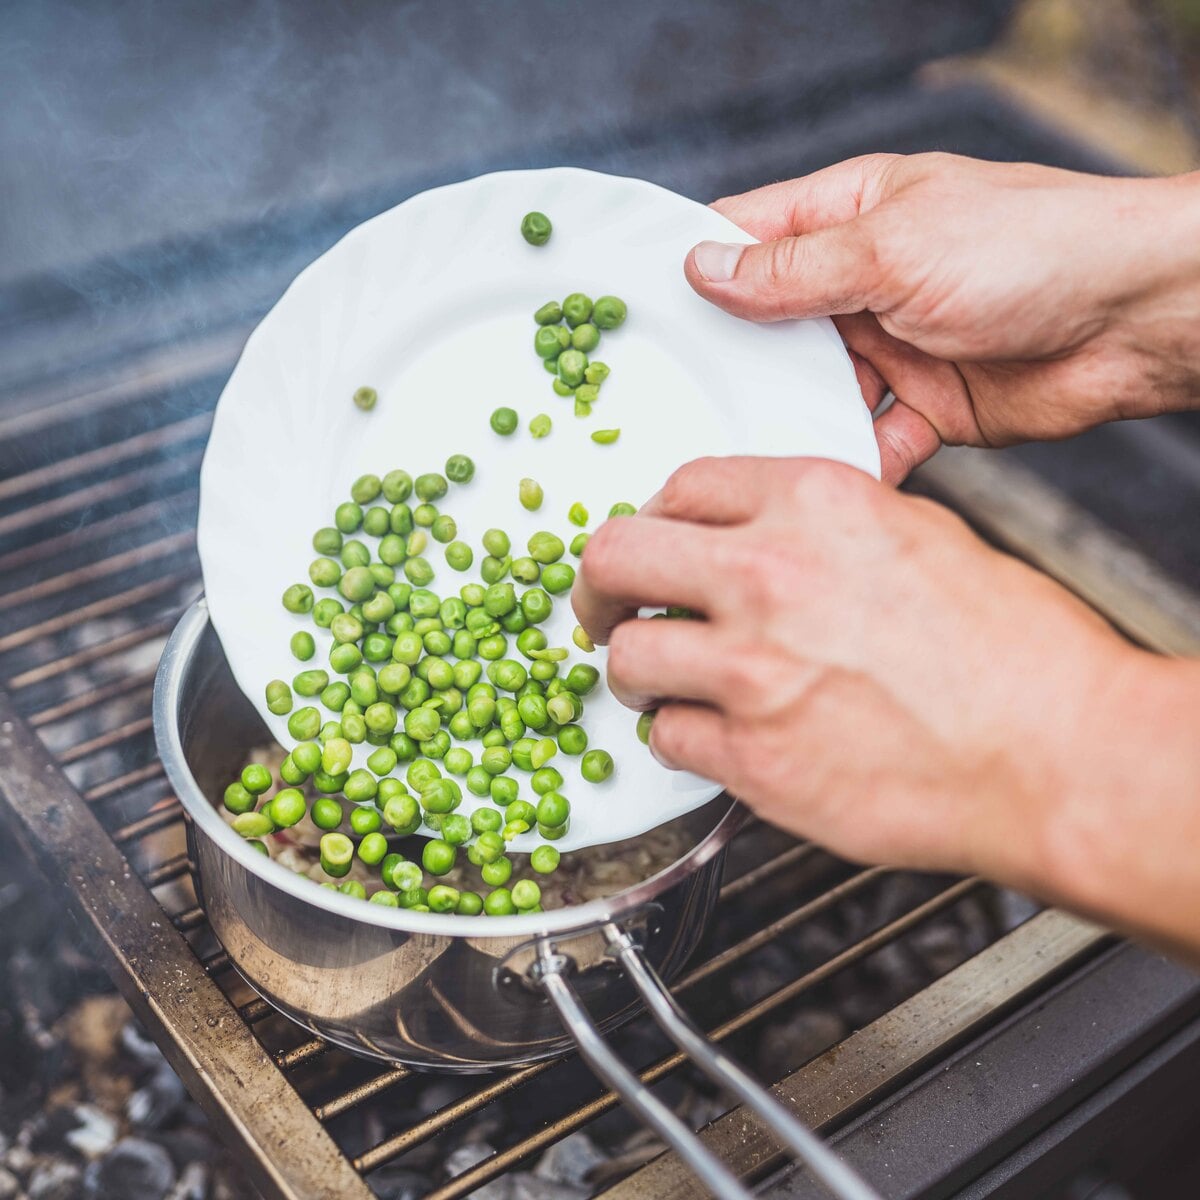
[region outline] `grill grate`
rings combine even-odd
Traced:
[[[194,545],[196,473],[211,413],[179,414],[175,398],[184,388],[216,398],[220,364],[211,353],[180,353],[175,372],[156,361],[151,389],[142,378],[92,387],[0,423],[0,790],[19,833],[48,873],[65,885],[104,946],[113,975],[183,1078],[270,1197],[369,1196],[364,1178],[507,1102],[529,1111],[500,1148],[433,1191],[438,1200],[462,1197],[608,1112],[617,1104],[569,1059],[463,1084],[431,1113],[401,1121],[423,1077],[405,1068],[362,1063],[297,1029],[247,989],[209,933],[190,883],[181,812],[155,754],[148,710],[154,663],[172,623],[201,589]],[[734,843],[712,943],[673,989],[717,1037],[739,1050],[750,1032],[897,947],[926,924],[969,907],[994,915],[997,895],[980,882],[854,868],[753,822]],[[992,949],[940,981],[948,987],[967,969],[986,977],[991,955],[1023,953],[1024,970],[1007,974],[968,1026],[925,1008],[927,1057],[1098,945],[1098,931],[1077,929],[1069,937],[1044,914],[1013,933],[992,916],[987,935]],[[1083,592],[1152,644],[1179,650],[1190,616],[1172,602],[1170,630],[1148,618],[1160,579],[1126,585],[1081,566],[1077,555],[1068,573]],[[731,1001],[723,982],[746,975],[755,957],[822,920],[841,931],[797,973],[756,995]],[[1018,541],[1012,513],[989,516],[988,500],[956,478],[962,460],[954,459],[928,482],[964,505],[999,540]],[[641,1047],[641,1079],[651,1086],[685,1072],[682,1056],[648,1040],[636,1025],[613,1036]],[[616,1188],[623,1195],[659,1195],[679,1186],[678,1166],[668,1156]],[[752,1161],[722,1138],[720,1121],[709,1134],[747,1171],[766,1169],[772,1158],[739,1117],[743,1143],[759,1147]],[[843,1077],[841,1086],[863,1103],[915,1065],[900,1057],[881,1083]],[[816,1060],[780,1085],[802,1110]],[[1058,560],[1050,533],[1022,549],[1052,571]],[[910,1005],[935,992],[928,977],[913,981]],[[876,901],[890,887],[905,900],[886,911]],[[900,1009],[866,1015],[887,1022]]]

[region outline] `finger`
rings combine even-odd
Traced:
[[[749,457],[708,457],[689,462],[675,471],[660,490],[641,508],[640,514],[676,520],[685,520],[718,525],[737,524],[748,520],[760,510],[765,499],[764,459]]]
[[[881,403],[888,390],[888,384],[869,361],[856,352],[848,349],[863,398],[870,411],[874,413]]]
[[[813,232],[753,245],[704,242],[693,248],[685,262],[685,277],[698,294],[731,314],[756,321],[772,321],[883,309],[889,304],[884,279],[878,268],[873,218],[869,215]]]
[[[638,710],[653,708],[665,699],[701,701],[721,707],[721,702],[730,698],[730,688],[724,672],[719,665],[733,656],[722,648],[723,636],[709,622],[681,619],[651,618],[624,621],[611,634],[607,667],[609,688],[623,705]]]
[[[894,485],[902,483],[915,468],[933,456],[943,443],[934,425],[917,410],[898,399],[874,422],[874,430],[880,452],[882,481]]]
[[[649,746],[656,759],[669,769],[690,771],[724,785],[723,773],[727,772],[733,759],[731,751],[734,733],[731,721],[716,710],[703,705],[671,702],[657,710],[651,730]]]
[[[720,562],[715,530],[702,526],[640,516],[611,518],[598,529],[586,546],[571,597],[577,619],[596,644],[606,643],[613,628],[644,606],[677,605],[705,612],[711,607]]]
[[[751,235],[763,241],[773,241],[785,236],[805,233],[850,220],[878,201],[886,191],[886,180],[902,156],[887,154],[871,154],[847,160],[798,178],[773,184],[714,202],[712,207]]]

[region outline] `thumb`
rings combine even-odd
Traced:
[[[693,248],[685,262],[685,276],[698,294],[732,314],[760,322],[858,312],[873,307],[880,289],[873,231],[867,216],[840,224],[771,242],[743,245],[706,241]]]

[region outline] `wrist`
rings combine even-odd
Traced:
[[[1117,928],[1172,946],[1195,946],[1200,919],[1200,891],[1193,859],[1200,831],[1200,663],[1166,659],[1124,647],[1104,685],[1083,698],[1088,712],[1076,738],[1063,751],[1056,793],[1042,796],[1040,817],[1029,817],[1034,853],[1024,863],[1028,873],[1025,889]]]
[[[1142,399],[1137,411],[1122,415],[1145,415],[1200,407],[1200,172],[1166,178],[1119,181],[1112,234],[1123,240],[1126,248],[1124,267],[1111,273],[1110,328],[1134,366]]]

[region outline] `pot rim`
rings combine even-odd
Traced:
[[[182,690],[184,674],[210,621],[206,601],[202,596],[185,611],[169,638],[156,673],[153,702],[153,724],[158,750],[168,777],[185,812],[221,851],[255,876],[299,901],[351,920],[408,933],[444,936],[522,938],[531,941],[539,936],[573,932],[619,918],[652,901],[720,853],[745,821],[745,810],[725,792],[730,807],[711,831],[687,853],[654,875],[614,895],[540,914],[493,917],[411,912],[367,903],[320,886],[257,852],[226,823],[196,783],[184,754],[177,716],[185,700]]]

